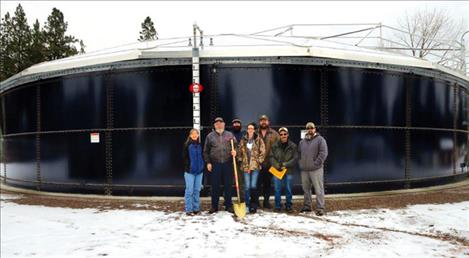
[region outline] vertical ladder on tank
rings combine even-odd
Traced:
[[[198,30],[200,34],[200,47],[203,48],[203,32],[195,22],[193,28],[193,39],[194,45],[192,49],[192,78],[194,87],[193,96],[193,128],[197,129],[200,133],[201,122],[200,101],[200,93],[198,87],[200,82],[199,63],[199,50],[196,39]],[[200,141],[200,136],[199,139]]]

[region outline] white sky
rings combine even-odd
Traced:
[[[19,2],[23,5],[30,25],[38,18],[42,26],[53,7],[56,7],[64,13],[65,19],[69,24],[68,33],[84,41],[87,52],[137,41],[141,24],[146,16],[150,16],[154,22],[160,38],[178,36],[190,36],[192,32],[192,24],[196,21],[206,34],[231,33],[249,33],[284,25],[303,23],[381,23],[395,26],[397,18],[402,16],[406,11],[411,12],[421,8],[433,8],[444,9],[458,20],[464,19],[465,29],[469,29],[469,1],[426,1],[412,2],[392,1],[382,2],[360,1],[339,1],[329,2],[313,1],[309,2],[303,1],[296,2],[266,1],[253,2],[241,1],[220,2],[210,1],[199,2],[193,1],[188,2],[182,1],[162,2],[136,1],[0,1],[1,17],[7,12],[13,13]],[[464,38],[469,42],[469,34]]]

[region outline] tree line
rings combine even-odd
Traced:
[[[0,24],[0,82],[35,64],[43,62],[67,57],[81,53],[85,53],[85,45],[83,41],[71,35],[67,35],[68,22],[65,21],[63,13],[58,8],[53,8],[51,13],[42,27],[37,18],[32,27],[28,23],[26,14],[20,3],[12,16],[8,11],[2,18]],[[138,41],[144,41],[158,39],[158,34],[150,17],[147,16],[141,24],[141,29]]]
[[[85,52],[85,46],[83,42],[75,37],[66,33],[68,25],[64,18],[64,14],[58,8],[53,8],[44,25],[42,27],[37,18],[32,27],[29,26],[23,7],[19,3],[12,17],[8,11],[1,20],[0,27],[0,57],[1,61],[0,74],[0,81],[5,79],[37,63],[58,59]],[[76,44],[80,45],[78,50]]]

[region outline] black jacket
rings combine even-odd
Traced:
[[[246,131],[242,130],[241,130],[237,132],[236,132],[233,130],[231,131],[232,133],[235,137],[238,143],[241,141],[242,137],[244,137],[246,135]]]
[[[296,165],[298,158],[298,156],[297,145],[290,140],[288,140],[287,145],[285,149],[283,149],[281,141],[277,141],[277,142],[273,144],[270,156],[270,161],[273,167],[274,167],[279,170],[284,166],[285,167],[289,170],[293,169]]]

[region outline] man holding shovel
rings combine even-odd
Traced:
[[[222,180],[224,185],[224,202],[225,210],[233,213],[232,196],[233,170],[232,157],[236,157],[236,150],[232,150],[231,141],[232,139],[236,143],[236,139],[232,133],[225,130],[225,124],[223,118],[217,117],[214,121],[215,130],[208,134],[205,141],[204,150],[204,159],[207,165],[207,169],[210,173],[211,189],[211,208],[208,213],[214,213],[218,211],[220,191],[220,187]]]

